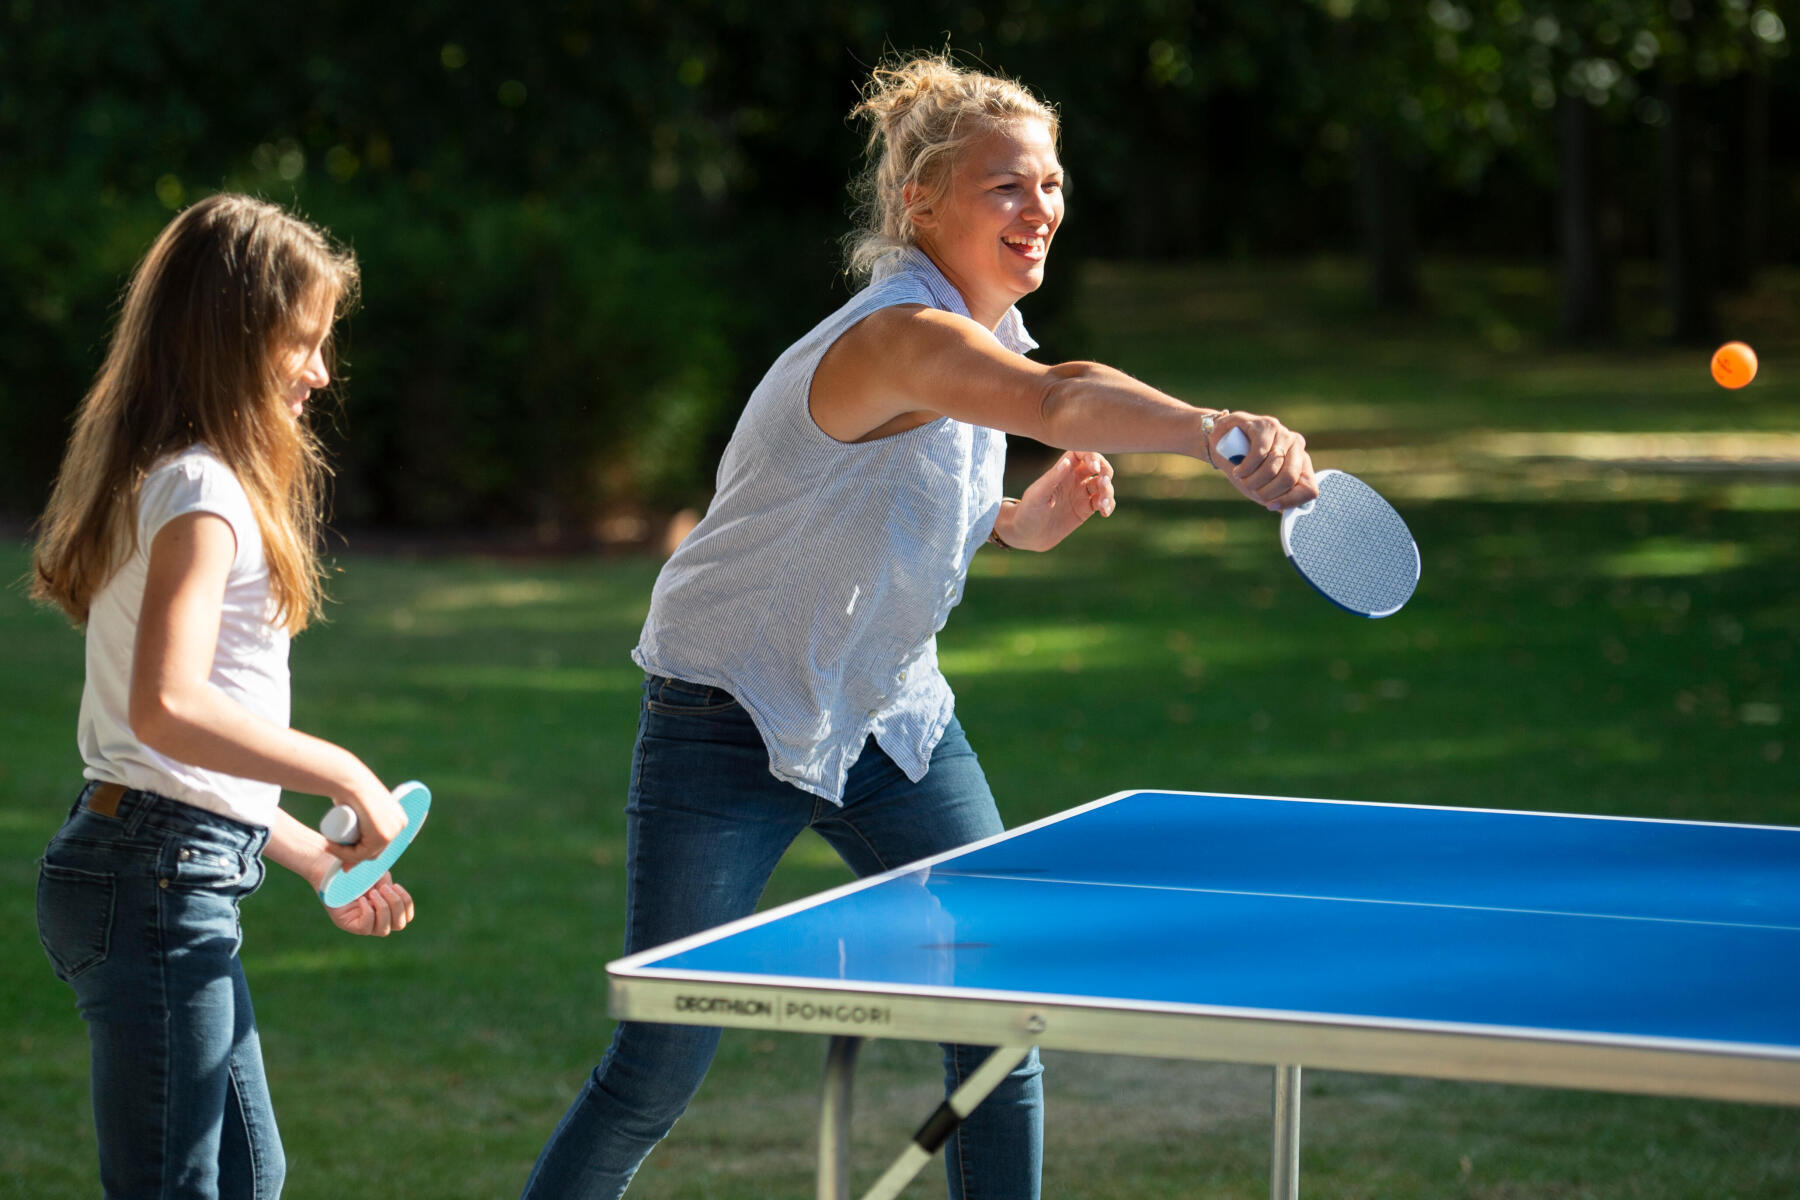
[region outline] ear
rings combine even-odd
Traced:
[[[919,197],[922,190],[916,182],[909,182],[903,185],[902,194],[902,201],[911,224],[917,229],[930,229],[936,226],[936,216],[929,207],[915,207],[915,203]]]

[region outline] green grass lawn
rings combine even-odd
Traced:
[[[1534,320],[1547,287],[1538,273],[1446,264],[1431,275],[1436,316],[1397,321],[1361,311],[1354,272],[1329,264],[1276,270],[1092,268],[1083,291],[1083,353],[1102,357],[1197,402],[1276,412],[1307,433],[1320,464],[1353,468],[1398,499],[1424,551],[1423,586],[1405,613],[1381,623],[1351,619],[1321,602],[1280,559],[1273,518],[1167,459],[1122,460],[1120,513],[1049,556],[985,551],[940,646],[960,710],[1011,824],[1134,786],[1800,824],[1800,397],[1799,280],[1782,278],[1731,308],[1731,331],[1760,349],[1763,377],[1740,394],[1710,383],[1704,353],[1635,340],[1613,355],[1543,350]],[[400,872],[420,903],[417,926],[384,943],[336,934],[299,880],[278,872],[247,906],[245,951],[290,1163],[289,1198],[515,1196],[536,1151],[607,1041],[604,965],[621,941],[624,789],[639,677],[628,657],[658,564],[640,556],[554,560],[361,554],[351,540],[330,619],[294,644],[295,725],[350,744],[387,778],[425,777],[438,799],[434,821]],[[1307,1076],[1302,1172],[1308,1196],[1770,1198],[1800,1195],[1800,1110],[1314,1072]],[[0,598],[0,1195],[52,1200],[95,1192],[83,1032],[31,933],[35,859],[75,792],[81,640],[12,589]],[[1268,1074],[1256,1069],[1052,1053],[1045,1192],[1054,1197],[1266,1196]],[[819,1041],[731,1031],[697,1104],[634,1185],[644,1197],[808,1197]],[[884,1164],[936,1100],[934,1047],[876,1043],[859,1075],[857,1145],[864,1175]],[[847,878],[821,841],[798,842],[765,897],[774,904]],[[24,573],[25,551],[0,545],[0,578]],[[907,1195],[942,1195],[935,1167]],[[292,796],[293,811],[316,820],[324,802]]]

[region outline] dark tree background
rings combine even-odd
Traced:
[[[349,397],[338,431],[338,520],[361,527],[530,529],[547,541],[592,537],[604,522],[702,499],[718,447],[766,362],[845,294],[838,247],[861,136],[845,119],[868,67],[892,49],[943,49],[1022,79],[1062,108],[1072,211],[1050,287],[1032,302],[1033,325],[1054,332],[1073,263],[1086,256],[1167,260],[1359,252],[1369,256],[1371,303],[1403,308],[1430,302],[1418,282],[1421,255],[1500,256],[1554,264],[1562,284],[1557,323],[1566,339],[1603,343],[1617,336],[1616,274],[1626,259],[1660,264],[1669,337],[1713,338],[1715,297],[1799,256],[1800,142],[1786,8],[1769,0],[1008,0],[985,4],[765,0],[257,5],[229,0],[11,0],[0,21],[0,511],[29,514],[42,502],[74,406],[97,364],[125,274],[172,212],[209,191],[233,187],[293,205],[355,247],[365,269],[365,301],[344,332]]]

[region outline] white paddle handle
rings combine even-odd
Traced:
[[[1217,452],[1233,464],[1239,463],[1246,457],[1250,447],[1246,436],[1241,428],[1233,427],[1217,443]]]
[[[355,810],[345,805],[336,805],[326,814],[320,825],[320,831],[329,841],[342,845],[354,845],[360,838],[359,822]]]

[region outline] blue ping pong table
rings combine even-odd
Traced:
[[[850,1081],[861,1038],[880,1037],[995,1045],[993,1057],[933,1115],[869,1196],[895,1196],[964,1117],[1032,1047],[1273,1065],[1272,1197],[1297,1197],[1301,1067],[1800,1105],[1800,828],[1136,790],[1117,794],[1012,832],[609,964],[611,1012],[624,1019],[830,1034],[821,1118],[818,1196],[846,1196]]]

